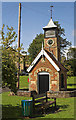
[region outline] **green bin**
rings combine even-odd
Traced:
[[[33,100],[23,100],[21,101],[22,105],[22,115],[25,116],[31,116],[32,114],[33,109],[32,104],[33,106],[32,101]]]

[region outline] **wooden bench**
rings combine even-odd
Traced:
[[[43,94],[37,94],[37,95],[33,95],[32,98],[33,99],[33,109],[34,111],[33,112],[35,112],[36,110],[41,110],[42,109],[42,112],[44,112],[45,109],[50,107],[51,104],[53,106],[54,103],[56,109],[56,98],[49,98],[49,97],[47,97],[47,93],[43,93]],[[48,99],[52,99],[51,101],[48,101]],[[53,100],[54,99],[54,100]]]

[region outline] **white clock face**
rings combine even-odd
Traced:
[[[51,39],[48,40],[48,44],[49,46],[53,45],[54,41]]]
[[[55,31],[53,30],[47,30],[45,33],[45,37],[55,37]]]

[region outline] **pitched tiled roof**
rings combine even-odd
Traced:
[[[42,50],[40,52],[31,64],[27,70],[29,72],[30,72],[38,61],[42,55],[44,55],[54,67],[57,71],[61,71],[59,70],[61,69],[65,71],[67,71],[67,70],[55,57],[52,53],[49,53],[46,49],[45,51],[42,47]]]
[[[40,58],[40,57],[44,55],[54,67],[57,71],[60,71],[60,68],[59,67],[52,58],[48,53],[49,52],[46,52],[42,47],[42,50],[40,52],[31,64],[27,70],[29,72],[30,72],[37,62]]]
[[[67,71],[67,69],[56,59],[54,55],[46,50],[45,50],[47,53],[52,59],[59,67],[59,68],[64,70]]]

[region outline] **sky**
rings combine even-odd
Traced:
[[[71,41],[73,47],[74,45],[74,2],[21,2],[21,38],[20,43],[23,43],[24,50],[28,51],[29,46],[33,40],[36,36],[37,34],[44,33],[43,28],[43,27],[47,25],[50,19],[51,15],[50,11],[50,7],[51,5],[55,6],[53,8],[53,21],[59,21],[59,23],[65,30],[65,36],[66,34],[65,39],[66,37],[68,41]],[[12,26],[17,34],[18,34],[18,20],[19,6],[19,2],[3,2],[2,5],[2,24],[8,25],[10,27]],[[17,38],[16,41],[13,45],[15,45],[17,42]],[[6,28],[5,31],[6,33]]]

